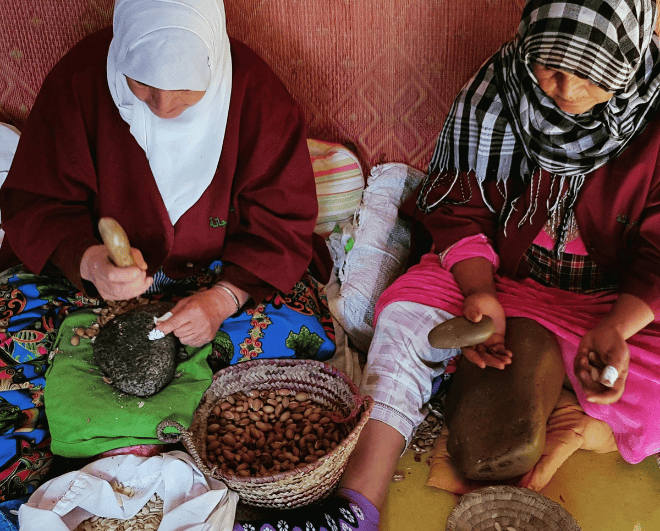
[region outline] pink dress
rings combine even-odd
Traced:
[[[496,274],[495,279],[499,299],[508,317],[525,317],[533,319],[555,333],[559,342],[568,376],[574,387],[581,406],[592,417],[607,422],[612,429],[621,455],[629,463],[638,463],[648,456],[660,452],[660,321],[653,322],[628,340],[631,357],[629,372],[623,397],[613,405],[601,405],[588,402],[572,370],[574,358],[582,335],[595,326],[610,310],[617,297],[617,293],[609,291],[588,294],[573,292],[545,286],[531,279],[515,280]],[[442,309],[456,315],[462,315],[463,296],[449,269],[458,260],[477,255],[487,257],[497,267],[498,259],[484,236],[480,235],[464,239],[456,244],[450,253],[437,254],[432,252],[423,256],[419,264],[412,267],[386,290],[379,300],[376,309],[376,319],[381,309],[390,303],[403,300],[415,302]],[[579,237],[570,243],[566,251],[575,254],[587,254]],[[553,241],[542,231],[534,242],[545,247],[551,247]]]

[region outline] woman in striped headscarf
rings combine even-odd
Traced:
[[[375,331],[360,391],[374,397],[376,403],[341,481],[343,486],[372,503],[370,514],[383,506],[399,457],[427,412],[426,406],[458,348],[432,348],[427,335],[436,325],[460,314],[475,322],[489,315],[496,331],[481,344],[462,348],[464,359],[457,370],[473,367],[503,369],[484,373],[499,377],[511,363],[526,364],[523,346],[528,339],[532,352],[543,334],[551,339],[548,357],[555,356],[555,374],[544,374],[544,397],[551,412],[564,380],[561,357],[567,378],[588,416],[605,421],[622,456],[633,464],[660,450],[660,273],[660,121],[655,117],[660,98],[660,58],[655,0],[527,0],[516,37],[492,56],[460,92],[450,111],[422,186],[403,211],[413,215],[414,245],[421,260],[384,292],[377,305]],[[513,448],[482,463],[466,463],[474,479],[505,480],[524,473],[536,464],[515,454],[541,455],[548,411],[532,420],[543,432],[530,449]],[[496,448],[489,411],[473,411],[478,424],[471,434]],[[616,373],[611,388],[599,380],[608,365]],[[530,323],[536,336],[520,339],[520,322]],[[287,521],[307,530],[303,514]],[[244,529],[275,529],[262,521]],[[515,425],[503,429],[515,435]]]
[[[342,481],[380,507],[399,456],[424,416],[434,385],[458,349],[433,349],[427,340],[430,329],[453,316],[464,315],[473,322],[491,316],[496,332],[480,345],[462,348],[462,354],[476,366],[503,369],[516,360],[517,345],[506,343],[508,318],[527,318],[553,333],[565,367],[565,376],[586,414],[607,424],[622,458],[633,464],[660,451],[660,260],[660,121],[656,115],[660,100],[660,57],[655,0],[527,0],[516,37],[494,54],[462,89],[450,111],[422,186],[403,210],[414,215],[414,242],[421,260],[384,292],[376,309],[377,321],[361,391],[374,397],[376,405]],[[607,385],[599,379],[606,369],[614,374]],[[491,440],[484,424],[481,439]],[[514,467],[509,476],[526,472]],[[475,479],[482,479],[474,462]]]
[[[403,207],[418,223],[413,226],[417,251],[428,252],[382,295],[376,309],[376,326],[360,391],[374,397],[376,404],[342,478],[341,488],[360,495],[371,516],[341,529],[371,529],[385,500],[399,457],[427,412],[426,404],[458,348],[433,348],[429,343],[428,332],[453,316],[462,315],[475,322],[489,315],[496,331],[481,344],[463,348],[457,375],[466,367],[503,369],[486,373],[497,379],[512,364],[522,364],[544,335],[551,338],[548,357],[556,356],[555,373],[528,379],[532,387],[539,382],[553,410],[565,373],[587,415],[605,421],[622,456],[632,464],[660,451],[660,277],[660,122],[655,116],[660,96],[659,40],[655,34],[656,0],[527,0],[516,37],[488,60],[457,96],[441,134],[425,180],[413,200]],[[543,435],[521,450],[526,441],[515,440],[517,426],[505,426],[514,447],[481,463],[467,463],[474,478],[504,481],[526,473],[535,463],[516,454],[541,455],[548,410],[534,418],[520,417],[539,425]],[[480,424],[471,434],[497,451],[493,429],[499,428],[484,409],[472,413]],[[334,529],[313,524],[319,519],[303,511],[277,521],[278,529]],[[249,531],[275,529],[276,519],[242,525]],[[616,373],[611,387],[600,382],[600,374],[608,365]],[[531,323],[536,337],[521,337],[521,322]],[[432,245],[422,250],[422,230]],[[316,509],[314,514],[322,519],[324,510]]]
[[[382,295],[377,308],[379,316],[363,390],[376,398],[376,418],[396,429],[400,449],[422,417],[432,384],[457,349],[432,349],[425,338],[434,325],[461,313],[473,322],[491,316],[496,332],[480,346],[462,348],[462,353],[477,366],[503,369],[516,359],[515,345],[505,343],[507,317],[527,317],[551,331],[557,338],[568,377],[586,414],[609,423],[622,456],[633,464],[660,450],[660,429],[655,419],[660,408],[660,372],[660,248],[660,175],[656,168],[660,143],[660,123],[655,116],[660,99],[660,71],[655,0],[530,0],[526,3],[517,35],[484,64],[458,95],[451,109],[430,164],[429,173],[412,204],[405,205],[432,239],[433,249]],[[610,365],[617,375],[611,388],[591,376]],[[406,356],[394,358],[388,353],[406,337]],[[423,325],[396,331],[392,324],[423,321]],[[401,388],[409,395],[408,405],[400,405]]]

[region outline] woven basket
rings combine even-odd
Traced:
[[[446,531],[581,531],[580,527],[572,516],[560,505],[544,496],[529,489],[506,486],[495,486],[482,488],[462,496],[457,505],[450,514],[447,520]]]
[[[345,468],[352,451],[373,407],[373,398],[362,397],[354,383],[342,372],[321,362],[306,360],[275,359],[244,362],[227,368],[217,373],[212,384],[204,395],[195,413],[189,430],[172,421],[162,421],[158,427],[158,438],[167,443],[182,441],[188,451],[204,474],[223,481],[228,487],[238,492],[242,502],[252,506],[279,509],[287,509],[307,505],[326,498],[334,491]],[[294,391],[307,393],[312,401],[337,414],[338,420],[346,426],[348,434],[336,447],[317,461],[295,469],[269,476],[249,477],[228,476],[223,474],[206,459],[207,420],[214,406],[233,393],[240,392],[274,390],[279,388],[287,388]],[[178,429],[178,434],[163,433],[168,426]]]

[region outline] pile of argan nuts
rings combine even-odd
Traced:
[[[437,398],[433,398],[427,405],[429,411],[427,415],[417,428],[414,433],[408,448],[414,452],[415,461],[420,461],[423,454],[433,450],[437,439],[441,434],[444,423],[444,415],[442,411],[442,407]]]
[[[98,315],[97,320],[88,327],[77,327],[71,338],[71,343],[74,347],[79,345],[81,338],[85,338],[92,339],[97,335],[102,327],[117,316],[127,312],[139,306],[143,306],[155,301],[151,301],[145,297],[139,297],[128,300],[118,301],[106,301],[107,306],[102,308],[98,307],[93,309],[92,312]]]
[[[234,393],[217,402],[207,418],[206,459],[208,467],[228,476],[255,477],[273,475],[316,462],[337,446],[347,434],[348,428],[343,424],[333,422],[331,413],[312,401],[307,393],[293,391],[289,389],[277,389]]]
[[[156,531],[159,527],[161,521],[163,517],[163,499],[155,493],[150,499],[135,516],[129,519],[110,518],[95,516],[83,521],[76,527],[74,531]],[[133,497],[134,490],[130,487],[126,487],[113,481],[112,485],[114,492],[125,495],[129,497]]]

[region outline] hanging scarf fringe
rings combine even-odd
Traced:
[[[551,174],[550,192],[546,201],[546,207],[548,218],[555,229],[556,244],[554,252],[557,259],[564,251],[567,243],[566,239],[574,227],[574,215],[573,211],[579,192],[585,181],[585,175],[570,177],[562,175]],[[441,203],[459,205],[468,203],[472,197],[471,186],[469,196],[459,201],[446,200],[461,177],[461,172],[457,170],[450,173],[444,170],[432,175],[427,175],[422,183],[417,201],[417,207],[425,214],[429,214]],[[542,172],[540,168],[533,172],[530,179],[529,194],[529,205],[517,225],[520,229],[526,222],[533,223],[533,218],[539,207],[538,203],[542,177]],[[499,218],[505,237],[508,236],[507,228],[513,213],[518,211],[516,205],[523,196],[522,194],[509,202],[508,195],[507,180],[500,180],[498,184],[498,190],[504,199],[503,205],[499,213]],[[451,180],[447,189],[439,199],[429,205],[428,198],[430,192],[451,176]],[[478,179],[472,170],[466,174],[475,176],[484,203],[492,213],[498,213],[487,198],[484,186],[485,179]],[[503,191],[499,187],[501,183]]]
[[[456,205],[466,204],[472,199],[472,191],[471,186],[469,196],[460,201],[447,200],[447,196],[451,193],[463,173],[460,169],[456,169],[450,173],[444,170],[431,174],[427,174],[420,187],[416,205],[424,214],[428,214],[435,210],[441,203]],[[443,181],[451,175],[452,181],[442,196],[431,204],[428,203],[428,197],[431,191],[441,185]],[[477,179],[477,183],[483,200],[490,212],[496,213],[495,209],[487,198],[483,187],[484,179]],[[465,175],[476,175],[475,170],[470,170]]]

